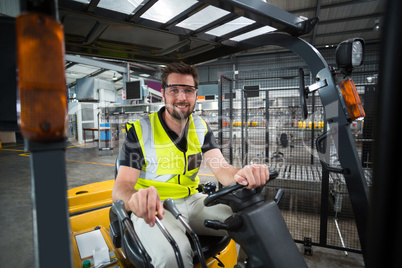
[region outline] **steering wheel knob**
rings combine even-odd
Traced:
[[[213,182],[207,182],[203,187],[203,193],[208,194],[206,195],[210,195],[216,192],[216,184]]]

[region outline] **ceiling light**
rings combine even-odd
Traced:
[[[150,74],[142,73],[140,74],[139,75],[139,76],[146,77],[150,77]]]
[[[260,35],[275,31],[277,30],[276,28],[269,26],[265,26],[261,27],[243,34],[236,36],[230,39],[230,40],[239,42],[244,40],[247,39]]]
[[[113,81],[116,81],[118,78],[117,79],[116,74],[115,72],[112,78]]]

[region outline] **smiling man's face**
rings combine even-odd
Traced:
[[[165,103],[166,109],[168,116],[177,121],[185,121],[190,116],[194,109],[196,101],[197,96],[197,92],[194,81],[193,76],[189,74],[172,73],[168,76],[167,83],[169,85],[173,85],[165,88],[162,96]]]

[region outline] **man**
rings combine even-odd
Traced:
[[[165,106],[157,112],[135,122],[128,131],[127,138],[123,145],[120,160],[120,166],[112,194],[113,200],[123,200],[127,211],[133,212],[131,218],[137,232],[155,267],[176,267],[176,260],[170,245],[158,228],[153,228],[155,224],[155,213],[175,239],[178,244],[186,267],[192,267],[192,251],[184,229],[178,221],[169,213],[165,213],[162,202],[169,197],[175,200],[176,205],[190,225],[198,234],[207,235],[226,235],[226,231],[218,231],[205,228],[203,222],[207,219],[223,221],[232,214],[231,209],[225,205],[219,205],[211,207],[205,207],[202,202],[206,196],[196,191],[199,181],[197,174],[202,158],[206,162],[220,183],[226,186],[237,182],[245,185],[249,188],[254,188],[265,184],[269,178],[269,171],[266,165],[248,165],[241,169],[228,164],[218,147],[212,132],[206,122],[199,117],[192,114],[196,103],[198,82],[198,74],[195,68],[180,62],[171,64],[164,69],[162,76],[162,95]]]

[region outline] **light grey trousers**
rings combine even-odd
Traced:
[[[223,205],[217,205],[210,207],[206,207],[202,204],[206,196],[200,192],[188,197],[174,200],[177,207],[186,221],[198,235],[223,236],[227,235],[227,232],[222,230],[213,230],[204,226],[204,219],[224,221],[233,214],[229,206]],[[163,267],[170,268],[177,267],[177,261],[171,246],[156,224],[151,228],[143,219],[136,217],[133,212],[131,218],[133,222],[135,230],[146,250],[152,259],[152,263],[156,268]],[[189,240],[186,235],[186,231],[182,224],[178,220],[174,218],[170,212],[165,211],[162,221],[163,224],[178,244],[183,260],[185,267],[193,267],[193,254]]]

